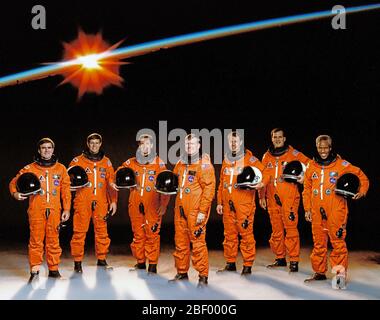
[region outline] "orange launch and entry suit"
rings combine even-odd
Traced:
[[[272,233],[269,241],[272,252],[276,255],[276,259],[286,258],[287,253],[290,261],[299,262],[300,246],[299,232],[297,228],[298,222],[298,211],[300,200],[300,195],[297,183],[290,183],[285,181],[281,176],[286,164],[297,159],[306,166],[310,159],[303,154],[292,147],[293,146],[289,146],[277,154],[268,150],[263,157],[262,162],[266,169],[267,174],[270,176],[270,180],[259,197],[265,197],[272,227]]]
[[[145,263],[147,259],[150,264],[157,264],[160,252],[160,231],[162,216],[158,216],[158,209],[163,206],[165,210],[171,197],[156,192],[154,188],[157,175],[166,169],[164,162],[156,155],[151,162],[142,165],[135,157],[127,160],[118,169],[125,167],[131,168],[135,172],[136,180],[136,187],[130,189],[129,202],[128,210],[132,226],[134,236],[131,245],[132,254],[136,259],[138,263]]]
[[[28,214],[30,230],[29,246],[29,259],[30,269],[32,270],[34,266],[39,266],[43,262],[44,244],[45,240],[45,250],[48,269],[52,271],[57,271],[62,251],[59,242],[59,233],[58,229],[61,219],[61,199],[64,211],[70,211],[71,203],[70,180],[66,170],[65,166],[60,163],[56,162],[50,166],[42,166],[35,162],[24,167],[10,183],[9,188],[12,194],[17,192],[16,185],[18,177],[24,173],[30,172],[35,174],[40,181],[42,189],[40,193],[29,197],[29,203]]]
[[[322,165],[314,160],[310,162],[305,174],[303,197],[303,201],[305,212],[312,212],[312,229],[314,246],[311,256],[312,267],[315,272],[323,274],[327,271],[327,260],[328,238],[333,248],[330,257],[330,264],[332,269],[335,266],[343,266],[347,271],[348,263],[348,252],[345,241],[346,233],[346,228],[348,213],[347,200],[342,196],[335,194],[334,190],[336,186],[337,179],[345,173],[352,173],[358,176],[360,181],[360,193],[367,193],[369,186],[369,181],[366,175],[362,172],[360,168],[354,166],[337,156],[330,164]]]
[[[264,172],[264,167],[260,161],[250,151],[246,149],[240,160],[232,161],[226,157],[223,161],[220,177],[220,181],[218,189],[217,200],[218,205],[223,205],[224,241],[224,256],[227,263],[235,263],[238,254],[239,242],[239,233],[241,236],[240,250],[242,254],[244,266],[251,267],[255,259],[256,250],[255,245],[255,241],[253,231],[254,215],[256,207],[255,200],[256,190],[241,189],[236,185],[237,177],[242,171],[244,167],[249,166],[257,167],[263,173],[263,180],[264,186],[267,182],[267,178]]]
[[[117,201],[117,192],[108,184],[113,181],[114,170],[111,162],[106,156],[102,156],[97,159],[91,159],[85,153],[73,159],[69,166],[80,166],[85,169],[88,176],[89,185],[83,188],[77,189],[74,202],[73,235],[71,242],[71,252],[75,262],[83,261],[85,240],[91,217],[94,225],[95,241],[95,247],[96,255],[98,260],[105,260],[110,243],[107,230],[107,223],[103,218],[107,215],[109,204]]]
[[[175,265],[177,269],[177,273],[187,273],[190,265],[190,243],[192,246],[192,256],[191,256],[193,267],[199,272],[199,276],[208,276],[209,267],[208,258],[208,252],[206,242],[206,225],[210,214],[211,204],[215,194],[215,175],[213,166],[210,161],[209,156],[207,155],[189,164],[185,161],[179,160],[174,168],[174,172],[178,177],[179,186],[175,204],[175,214],[174,218],[175,226],[175,244],[176,248],[173,255],[175,259]],[[201,224],[196,225],[198,213],[205,213],[205,219]]]

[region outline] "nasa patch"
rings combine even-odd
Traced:
[[[337,180],[338,179],[332,178],[329,179],[330,183],[331,183],[335,184]]]
[[[128,165],[130,164],[130,160],[128,160],[130,159],[126,160],[125,164]]]
[[[60,183],[59,180],[54,180],[54,186],[59,186]]]
[[[148,180],[149,178],[149,181],[152,181],[150,182],[154,181],[154,176],[149,176]]]
[[[78,158],[74,158],[73,161],[74,162],[78,162]]]
[[[165,165],[164,163],[160,163],[159,165],[162,169],[163,167],[164,169]]]
[[[101,173],[100,176],[102,178],[106,178],[106,174],[105,173]]]
[[[347,166],[350,164],[348,162],[344,160],[343,162],[342,160],[342,164],[343,166]]]
[[[299,153],[299,151],[294,149],[293,154],[293,155],[297,156]]]
[[[249,160],[252,164],[253,163],[257,161],[257,158],[253,156],[251,156]]]
[[[188,175],[188,180],[191,184],[194,180],[194,176],[190,175],[189,177]]]

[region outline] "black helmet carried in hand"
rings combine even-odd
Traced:
[[[350,173],[346,173],[339,177],[336,184],[335,193],[342,196],[347,197],[352,197],[356,194],[357,194],[359,189],[360,183],[359,178],[354,174]]]
[[[262,175],[261,171],[257,168],[253,166],[245,166],[242,171],[237,177],[237,186],[242,189],[249,189],[255,187],[256,185],[262,181]]]
[[[283,171],[282,178],[287,182],[297,183],[297,178],[302,174],[303,174],[306,168],[304,164],[297,160],[293,160],[286,164],[284,169]]]
[[[163,171],[158,174],[156,179],[155,190],[160,193],[168,195],[175,194],[177,193],[178,187],[178,177],[173,172],[169,170],[164,170],[166,171]]]
[[[87,174],[83,167],[76,165],[78,166],[73,166],[68,169],[68,174],[70,178],[70,188],[73,189],[78,189],[84,187],[86,187],[89,183]]]
[[[131,188],[136,186],[136,180],[134,171],[131,168],[127,167],[122,167],[116,171],[116,177],[115,181],[117,188],[123,189],[124,188]]]
[[[37,193],[41,191],[41,186],[40,182],[38,178],[34,173],[28,172],[20,175],[17,180],[16,185],[17,192],[18,192],[23,196],[29,196]]]

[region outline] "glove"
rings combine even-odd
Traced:
[[[197,216],[196,224],[198,225],[202,223],[205,219],[206,215],[200,212],[199,212]]]

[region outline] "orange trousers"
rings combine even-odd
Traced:
[[[254,210],[248,216],[241,214],[241,213],[236,205],[236,214],[227,207],[229,206],[223,206],[224,240],[223,244],[224,248],[224,255],[226,262],[230,263],[235,262],[238,254],[239,242],[239,233],[241,237],[240,249],[243,259],[243,266],[252,266],[255,259],[256,251],[256,242],[253,234]],[[248,222],[248,227],[244,229],[243,224],[246,218]]]
[[[138,206],[133,205],[129,205],[129,213],[134,237],[131,246],[132,254],[136,259],[138,263],[145,263],[147,259],[150,264],[157,264],[160,252],[160,237],[161,219],[156,212],[145,212],[145,215],[140,212]],[[156,223],[156,230],[152,230]]]
[[[200,225],[196,225],[195,226],[198,212],[195,210],[189,213],[185,213],[186,219],[180,215],[180,211],[178,205],[175,208],[175,243],[176,247],[173,255],[175,259],[175,265],[178,273],[187,273],[190,266],[190,255],[194,269],[199,272],[199,276],[208,276],[209,269],[208,252],[206,241],[206,226],[207,220]],[[194,232],[198,230],[202,226],[202,232],[197,238],[194,233]]]
[[[107,222],[103,220],[104,216],[107,214],[108,208],[107,203],[97,201],[93,211],[92,202],[84,201],[82,202],[78,202],[74,204],[74,214],[73,223],[74,233],[71,242],[71,253],[74,258],[74,261],[82,261],[84,254],[84,248],[86,235],[89,228],[90,219],[92,218],[94,227],[95,241],[95,251],[97,259],[104,260],[106,257],[110,243],[111,242],[107,231]]]
[[[44,247],[44,240],[45,242],[45,251],[48,269],[53,271],[58,270],[58,266],[60,262],[60,258],[62,251],[59,242],[59,233],[57,229],[60,222],[61,214],[61,210],[51,209],[48,218],[46,218],[46,208],[34,208],[28,210],[30,234],[28,249],[29,253],[29,261],[31,271],[33,267],[41,265],[43,261]]]
[[[291,211],[281,208],[282,207],[268,209],[269,214],[272,228],[272,232],[271,237],[269,241],[272,252],[276,255],[276,259],[284,258],[288,255],[290,261],[299,261],[300,249],[300,245],[299,232],[297,227],[298,223],[298,204],[297,207]]]

